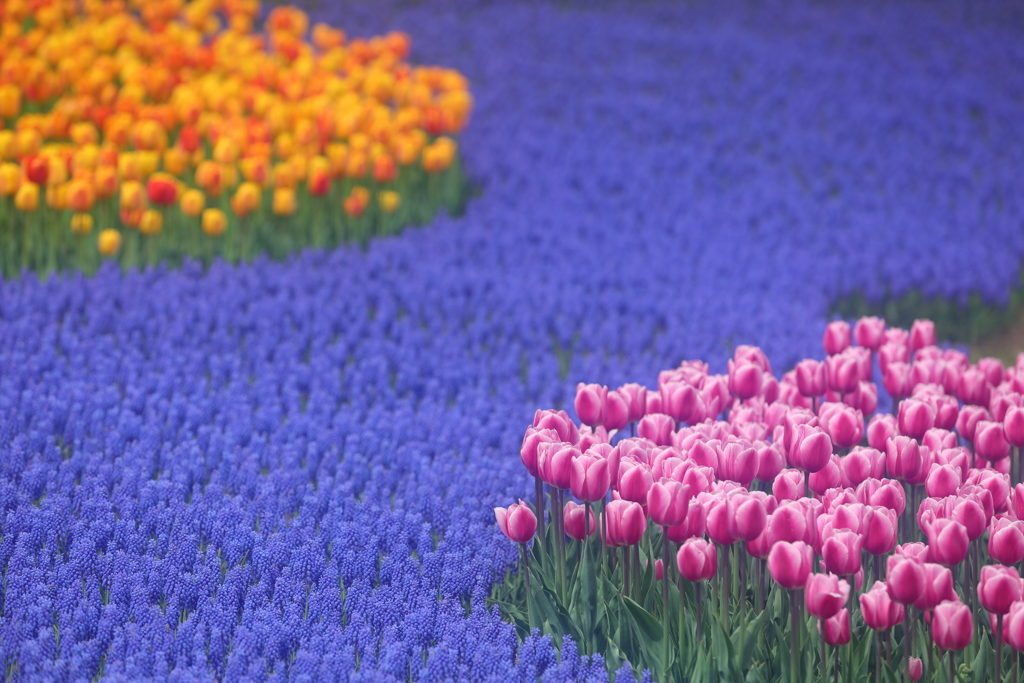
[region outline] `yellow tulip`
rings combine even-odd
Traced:
[[[395,190],[387,190],[380,193],[378,200],[382,212],[386,214],[392,214],[399,208],[401,201],[400,195]]]
[[[175,146],[165,150],[163,154],[163,167],[166,172],[176,176],[181,176],[187,168],[189,163],[189,156],[187,152],[179,147]]]
[[[26,181],[20,185],[15,195],[15,205],[18,210],[25,212],[33,212],[38,208],[40,191],[39,186],[32,182]]]
[[[122,238],[120,232],[114,229],[106,229],[101,231],[98,237],[98,249],[101,254],[106,257],[112,256],[120,249],[122,242]]]
[[[295,190],[291,187],[284,186],[278,187],[274,190],[272,201],[272,210],[275,215],[284,216],[293,215],[297,208],[297,202]]]
[[[76,213],[72,216],[71,223],[71,231],[77,235],[87,235],[92,231],[93,225],[93,218],[91,214],[87,213]]]
[[[3,163],[0,167],[0,196],[10,196],[16,193],[20,184],[21,170],[17,164],[11,163]]]
[[[158,234],[161,230],[163,217],[159,211],[152,209],[148,209],[143,212],[138,226],[139,232],[145,235],[150,236]]]
[[[141,183],[135,180],[131,180],[122,183],[120,191],[120,209],[129,211],[142,209],[145,205],[145,192]]]
[[[201,222],[203,232],[209,236],[214,237],[223,234],[227,226],[227,218],[222,210],[213,208],[203,210]]]
[[[205,205],[205,196],[202,191],[195,189],[190,189],[181,194],[180,207],[183,214],[190,217],[195,217],[202,213]]]
[[[7,159],[14,159],[16,148],[14,131],[8,130],[0,130],[0,160]]]

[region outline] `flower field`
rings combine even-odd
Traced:
[[[309,8],[309,21],[343,29],[348,40],[403,32],[411,38],[410,64],[441,65],[464,76],[474,99],[471,120],[458,137],[458,162],[483,191],[458,218],[441,214],[426,228],[350,246],[254,255],[249,263],[183,261],[180,268],[121,269],[131,244],[124,238],[116,265],[93,260],[96,275],[23,273],[0,284],[0,656],[11,681],[595,681],[663,678],[655,658],[594,655],[594,645],[546,631],[532,636],[493,599],[521,586],[520,549],[496,525],[494,508],[535,499],[535,485],[519,454],[537,409],[563,409],[577,426],[577,383],[616,387],[636,381],[658,394],[659,372],[697,358],[723,376],[740,343],[761,347],[777,382],[803,358],[825,359],[822,336],[833,300],[859,290],[873,300],[914,290],[952,299],[1005,302],[1024,253],[1020,173],[1024,50],[1020,19],[1007,3],[675,3],[495,3],[457,2],[358,2]],[[964,681],[975,680],[977,655],[992,663],[992,629],[979,606],[972,656],[955,655]],[[946,680],[945,661],[922,647],[913,653],[934,681]],[[893,409],[876,360],[877,414]],[[811,666],[797,662],[814,681],[818,639],[808,619]],[[765,573],[766,596],[786,609],[788,597]],[[651,583],[649,614],[662,609],[661,585]],[[864,635],[859,598],[851,611],[854,635]],[[933,628],[918,617],[917,637],[927,647]],[[758,592],[751,590],[746,614],[754,618]],[[96,213],[90,245],[105,226]],[[870,589],[875,575],[867,564],[863,589]],[[1002,673],[1013,676],[1008,644]]]

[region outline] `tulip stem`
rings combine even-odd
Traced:
[[[950,649],[947,653],[949,673],[949,683],[954,683],[955,679],[955,672],[954,651]]]
[[[722,625],[729,633],[729,605],[730,585],[729,580],[731,571],[730,562],[730,545],[724,545],[722,555],[722,586],[720,603],[721,619]]]
[[[629,546],[623,546],[623,594],[625,597],[629,597],[630,571]]]
[[[757,595],[758,603],[758,612],[763,612],[765,608],[764,590],[765,578],[765,572],[766,562],[762,559],[757,559],[758,577],[758,591]]]
[[[994,677],[994,681],[997,683],[1001,683],[1002,679],[1001,677],[1002,643],[1003,614],[997,614],[997,622],[995,644],[995,654]]]
[[[789,590],[790,606],[790,671],[792,683],[796,683],[799,679],[797,670],[798,664],[797,616],[798,612],[796,591]]]
[[[742,551],[737,550],[737,558],[739,566],[739,580],[738,584],[739,594],[739,605],[741,624],[745,614],[746,593],[747,585],[747,556],[742,553]]]
[[[697,643],[700,643],[702,636],[702,610],[701,589],[702,581],[698,581],[694,583],[695,591],[695,610],[696,632],[696,639]],[[683,591],[680,591],[681,607],[683,603]]]
[[[834,668],[834,683],[839,683],[839,647],[834,645],[833,650],[834,660],[833,664]]]
[[[637,597],[642,598],[641,591],[641,582],[642,576],[640,558],[640,544],[638,543],[633,546],[633,571],[634,593]]]
[[[662,618],[664,626],[663,641],[663,662],[667,670],[669,658],[669,639],[670,625],[668,609],[668,590],[669,568],[669,540],[667,534],[668,526],[662,526],[663,548],[663,573],[661,582],[662,586],[663,606]]]
[[[523,556],[525,585],[527,594],[526,598],[528,617],[528,623],[529,631],[532,631],[533,625],[531,605],[530,594],[529,561],[528,559],[529,551],[525,543],[521,543],[520,546]]]
[[[882,632],[876,632],[875,655],[876,653],[875,662],[875,683],[880,683],[881,667],[882,637]]]
[[[542,539],[545,537],[544,492],[542,479],[537,475],[535,478],[535,497],[537,513],[539,534]]]
[[[821,673],[821,682],[827,681],[827,656],[825,636],[826,632],[826,626],[825,619],[820,619],[821,635],[820,647],[821,651],[820,663]]]

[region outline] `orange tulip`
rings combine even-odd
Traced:
[[[329,163],[329,169],[332,177],[339,178],[343,176],[345,172],[348,153],[348,149],[346,145],[339,143],[329,143],[324,150]]]
[[[294,171],[291,165],[286,162],[280,162],[275,165],[273,170],[274,188],[294,188],[297,183]]]
[[[143,209],[125,209],[123,207],[120,211],[120,217],[122,224],[128,227],[132,227],[137,228],[140,224],[143,213]]]
[[[239,186],[232,198],[230,203],[233,212],[240,217],[244,217],[248,215],[259,208],[261,197],[261,191],[258,185],[252,182],[246,181]]]
[[[91,214],[87,213],[76,213],[72,216],[70,226],[73,233],[82,236],[87,235],[92,231],[93,225],[93,218]]]
[[[377,157],[374,161],[373,168],[373,176],[375,181],[379,183],[387,183],[393,181],[397,174],[397,169],[394,160],[391,156],[385,154]]]
[[[0,85],[0,118],[9,119],[13,119],[17,117],[21,109],[21,92],[18,87],[12,84]]]
[[[164,151],[163,156],[163,167],[166,172],[176,176],[181,176],[186,171],[189,161],[189,156],[187,152],[179,146],[171,147]]]
[[[225,232],[227,225],[227,218],[222,210],[214,208],[204,209],[202,213],[201,225],[203,232],[209,236],[214,237],[221,235]]]
[[[143,179],[143,171],[138,152],[125,152],[118,155],[117,166],[120,177],[126,180],[137,181]]]
[[[368,168],[368,160],[365,152],[352,150],[349,154],[346,163],[346,176],[350,178],[362,178],[367,174]]]
[[[180,209],[184,215],[191,217],[196,217],[203,211],[205,204],[205,196],[200,190],[192,188],[187,190],[182,193],[180,203]]]
[[[63,183],[58,185],[50,184],[46,186],[45,196],[47,205],[56,210],[62,210],[67,208],[67,183]]]
[[[100,254],[106,257],[112,256],[120,249],[122,242],[122,238],[119,231],[112,229],[106,229],[101,231],[98,237],[98,250]]]
[[[291,215],[295,213],[297,206],[296,194],[294,188],[290,187],[279,187],[274,190],[272,201],[272,212],[276,215]]]
[[[343,206],[344,210],[347,215],[354,218],[358,218],[364,213],[368,203],[369,193],[366,188],[360,187],[355,187],[349,196],[344,199]]]
[[[117,190],[118,180],[117,172],[115,168],[111,166],[100,166],[96,169],[94,178],[96,194],[97,198],[108,198],[113,196]]]
[[[29,128],[18,130],[15,136],[15,154],[17,158],[23,158],[30,155],[34,155],[38,153],[42,144],[42,136],[39,131]]]
[[[163,216],[159,211],[152,209],[146,209],[142,214],[138,226],[140,232],[144,235],[150,236],[158,234],[162,229]]]
[[[145,194],[142,186],[140,182],[133,180],[122,183],[120,190],[120,209],[129,211],[142,210],[145,206]]]
[[[67,206],[74,211],[79,212],[87,212],[91,210],[95,200],[95,189],[93,183],[83,179],[75,179],[70,182],[67,191]]]
[[[254,182],[265,188],[269,186],[272,173],[269,159],[265,157],[248,157],[242,159],[239,163],[243,177],[248,181]]]
[[[331,179],[328,170],[321,168],[314,168],[310,173],[307,183],[307,187],[309,194],[315,197],[321,197],[326,195],[330,191]]]
[[[38,208],[39,202],[39,185],[30,181],[21,184],[15,195],[15,205],[17,209],[23,212],[33,212]]]
[[[206,190],[210,195],[218,196],[222,188],[222,170],[220,165],[213,161],[206,160],[200,163],[196,171],[195,178],[198,185]]]

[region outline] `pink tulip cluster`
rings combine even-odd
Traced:
[[[976,631],[969,610],[954,591],[953,571],[974,556],[966,571],[984,608],[1006,618],[1003,637],[1014,649],[1024,645],[1024,591],[1012,565],[1024,560],[1024,485],[1017,484],[1017,449],[1024,447],[1024,353],[1009,369],[993,358],[972,365],[962,351],[937,347],[933,323],[916,320],[911,330],[889,328],[879,318],[862,318],[853,329],[843,320],[828,324],[824,336],[825,361],[806,359],[777,380],[765,354],[755,346],[738,346],[725,375],[712,374],[705,362],[689,361],[659,374],[656,389],[630,383],[613,390],[594,384],[579,384],[573,408],[584,427],[577,427],[565,411],[538,411],[524,438],[520,455],[528,471],[553,490],[568,491],[586,505],[597,504],[597,516],[571,501],[561,510],[566,535],[577,541],[596,534],[607,547],[633,546],[660,528],[675,545],[678,573],[688,581],[702,582],[714,576],[722,552],[736,546],[765,564],[774,582],[790,591],[803,590],[807,613],[820,618],[825,641],[838,646],[850,640],[851,590],[867,627],[883,632],[904,621],[906,605],[928,613],[934,642],[949,652],[964,649]],[[877,414],[876,361],[885,388],[899,405],[895,415]],[[988,531],[987,554],[1001,566],[979,567],[979,540]],[[513,541],[523,542],[511,509],[501,527]],[[865,553],[874,560],[874,583],[863,593]],[[814,572],[818,557],[824,573]]]

